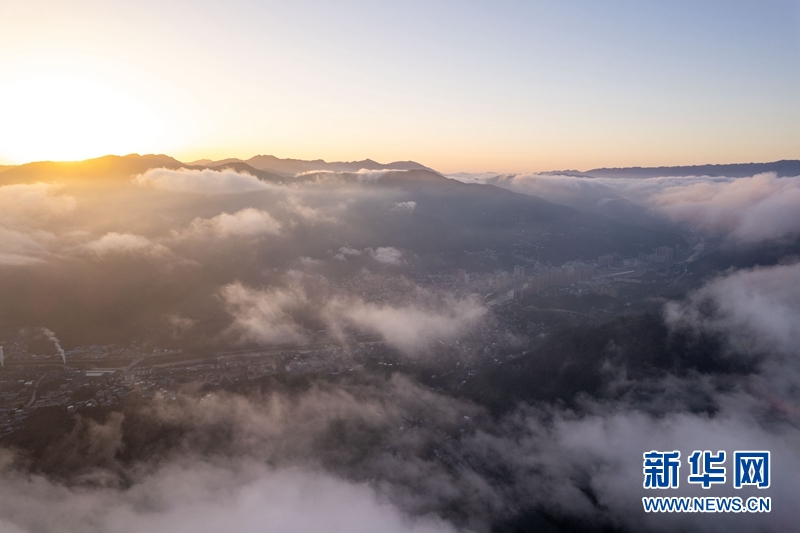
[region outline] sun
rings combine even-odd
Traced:
[[[18,163],[43,160],[77,160],[109,154],[159,151],[167,134],[165,121],[143,101],[121,88],[92,79],[58,75],[5,81],[0,86],[0,158]]]

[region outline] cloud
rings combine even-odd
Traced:
[[[379,334],[390,344],[407,353],[413,353],[435,341],[448,341],[460,337],[480,322],[486,310],[475,298],[467,298],[459,300],[447,297],[439,298],[418,289],[416,293],[419,297],[416,302],[407,304],[382,304],[370,303],[357,299],[338,299],[331,302],[326,310],[330,322],[340,326],[342,322],[357,328]]]
[[[11,265],[18,266],[29,265],[43,262],[57,244],[58,239],[55,234],[40,228],[52,219],[71,214],[75,210],[76,200],[70,196],[56,194],[62,186],[42,183],[0,186],[0,265]]]
[[[403,202],[396,202],[393,207],[391,211],[400,212],[412,212],[416,209],[417,203],[414,201],[405,201]]]
[[[138,254],[161,255],[169,253],[169,249],[162,245],[154,243],[149,239],[143,236],[129,233],[124,233],[110,232],[98,239],[90,242],[83,245],[84,248],[100,256],[111,254]]]
[[[674,180],[665,181],[663,188],[647,200],[648,204],[674,221],[687,223],[708,232],[725,235],[735,240],[749,242],[779,237],[787,233],[800,231],[800,177],[777,178],[774,172],[751,177],[726,180],[708,179],[682,180],[678,183]]]
[[[334,259],[342,261],[346,260],[349,257],[359,257],[362,255],[362,251],[353,248],[348,246],[339,248],[338,253],[334,257]]]
[[[377,261],[381,263],[395,265],[400,265],[404,264],[403,253],[399,250],[393,247],[379,247],[375,250],[369,249],[370,255]]]
[[[6,226],[34,225],[43,223],[53,217],[63,216],[71,213],[75,210],[77,203],[74,197],[56,194],[63,186],[55,184],[37,183],[33,184],[19,184],[0,186],[0,223]]]
[[[249,288],[237,282],[223,287],[221,293],[226,309],[235,319],[229,329],[233,333],[240,335],[242,339],[266,344],[277,343],[300,342],[306,339],[305,329],[295,321],[292,312],[296,309],[307,304],[308,300],[304,288],[293,279],[283,287],[260,290]]]
[[[11,265],[28,265],[42,262],[49,254],[49,250],[57,240],[56,236],[52,233],[40,230],[33,230],[21,231],[0,226],[0,264]]]
[[[577,176],[534,174],[506,175],[454,175],[461,181],[490,183],[519,192],[539,196],[550,201],[588,211],[614,215],[604,204],[623,198],[648,208],[653,214],[711,235],[722,236],[737,242],[752,242],[779,237],[788,233],[800,233],[800,177],[778,177],[772,172],[748,177],[738,178],[699,176],[643,178],[594,178]]]
[[[800,474],[798,446],[800,438],[797,428],[781,424],[765,428],[752,399],[736,394],[719,394],[720,411],[713,416],[684,412],[674,412],[656,417],[625,404],[607,405],[589,402],[585,407],[590,413],[582,415],[567,410],[524,407],[505,420],[503,430],[497,433],[478,433],[463,446],[479,462],[497,460],[510,474],[510,498],[515,501],[526,501],[557,516],[568,517],[580,523],[615,525],[634,531],[695,531],[718,532],[759,530],[780,531],[800,518],[800,512],[791,504],[800,494],[793,480]],[[682,461],[696,449],[725,450],[731,454],[734,450],[765,449],[772,451],[774,484],[768,494],[773,500],[773,512],[770,516],[716,515],[710,521],[700,513],[645,514],[642,509],[642,496],[660,496],[642,488],[642,453],[651,450],[680,450]],[[752,496],[752,491],[734,495],[728,490],[705,491],[700,487],[686,484],[684,461],[679,489],[670,491],[669,496]],[[732,475],[729,459],[729,480]]]
[[[180,337],[188,332],[197,324],[197,320],[192,319],[188,317],[182,316],[179,314],[169,314],[166,318],[168,323],[172,329],[173,335],[176,337]]]
[[[97,533],[112,531],[117,533],[190,531],[200,533],[226,531],[241,533],[301,533],[309,531],[327,531],[407,533],[447,533],[455,530],[436,517],[411,519],[391,504],[381,501],[375,492],[366,485],[348,482],[327,474],[294,469],[270,469],[254,461],[243,461],[229,466],[202,462],[172,464],[143,477],[126,490],[93,489],[76,489],[54,483],[39,476],[6,478],[0,490],[0,529],[11,533],[37,531],[52,533],[84,532]]]
[[[372,183],[376,182],[390,172],[404,172],[406,171],[379,170],[359,169],[355,174],[360,184],[361,183]]]
[[[27,255],[4,252],[0,252],[0,265],[19,266],[31,265],[33,264],[42,263],[44,260],[38,257]]]
[[[418,288],[411,291],[415,301],[380,304],[366,302],[353,296],[329,294],[327,283],[323,278],[290,271],[281,284],[272,288],[254,289],[237,282],[223,287],[221,293],[227,312],[234,318],[229,330],[245,340],[266,344],[305,341],[312,330],[302,323],[325,325],[335,332],[340,332],[346,327],[353,327],[379,334],[390,344],[407,353],[411,353],[437,340],[451,340],[465,334],[481,320],[486,310],[476,298],[456,299],[446,296],[442,297]]]
[[[135,178],[133,182],[143,186],[151,186],[161,190],[205,194],[227,194],[260,191],[270,189],[274,187],[249,174],[240,173],[230,170],[217,171],[206,169],[201,170],[187,169],[180,169],[174,170],[161,168],[159,169],[151,169]]]
[[[715,279],[693,294],[684,302],[669,304],[666,309],[667,320],[672,324],[706,329],[725,334],[739,350],[747,352],[779,352],[785,354],[800,355],[800,263],[740,270]]]
[[[381,263],[395,265],[400,265],[405,264],[402,251],[392,247],[378,247],[376,250],[370,247],[360,250],[347,246],[340,248],[334,258],[335,259],[341,261],[347,260],[350,257],[360,257],[366,255]]]
[[[186,237],[191,236],[225,238],[235,236],[278,235],[281,229],[281,224],[265,211],[253,208],[246,208],[231,214],[223,213],[209,219],[195,218],[188,229],[178,235]]]
[[[674,327],[711,332],[721,336],[734,356],[749,356],[759,361],[760,373],[751,379],[749,386],[752,392],[775,403],[773,407],[795,416],[800,423],[800,400],[796,391],[800,390],[800,263],[739,270],[714,279],[682,301],[668,304],[665,309],[666,321]]]
[[[337,223],[341,214],[346,211],[349,202],[340,202],[336,204],[322,207],[312,207],[301,202],[295,192],[279,205],[290,214],[304,222],[312,224],[327,223]]]

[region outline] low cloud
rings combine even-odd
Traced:
[[[177,235],[187,237],[206,237],[223,238],[239,236],[278,235],[281,230],[281,224],[265,211],[253,208],[246,208],[231,214],[223,213],[209,219],[197,218],[193,221],[188,229]]]
[[[227,311],[234,319],[229,331],[240,336],[241,339],[265,344],[295,342],[300,342],[306,339],[306,329],[296,322],[293,313],[298,307],[308,305],[308,300],[305,290],[294,278],[283,287],[260,290],[249,288],[237,282],[223,287],[221,294]]]
[[[313,207],[304,203],[297,197],[295,192],[279,205],[296,219],[309,224],[332,223],[338,222],[338,216],[344,212],[347,207],[347,203],[340,203],[323,207]]]
[[[129,233],[123,233],[111,232],[98,239],[90,242],[83,245],[83,248],[92,252],[100,256],[111,254],[136,254],[163,255],[169,253],[169,249],[162,245],[154,243],[149,239],[143,236]]]
[[[380,334],[387,343],[402,351],[410,354],[437,340],[448,341],[465,334],[481,320],[486,311],[477,298],[456,299],[446,296],[440,296],[420,289],[412,290],[413,301],[381,304],[366,302],[354,296],[329,294],[325,278],[290,272],[280,286],[264,289],[255,289],[236,283],[225,286],[221,292],[226,309],[234,319],[229,331],[239,335],[244,340],[267,344],[303,341],[310,336],[312,326],[325,325],[333,332],[340,332],[349,327]]]
[[[685,222],[702,230],[716,234],[726,235],[735,240],[749,242],[779,237],[787,233],[800,231],[800,177],[778,178],[773,172],[746,178],[723,180],[704,178],[663,181],[664,187],[648,199],[648,204],[675,222]]]
[[[75,210],[77,203],[74,197],[56,193],[63,187],[56,184],[36,183],[34,184],[19,184],[0,186],[0,223],[6,226],[33,225],[43,223],[53,217],[63,216],[71,213]]]
[[[379,334],[390,344],[407,353],[413,353],[436,341],[450,341],[463,335],[480,322],[486,310],[476,298],[455,299],[451,298],[438,298],[425,294],[415,303],[394,305],[370,303],[355,299],[336,300],[330,303],[326,312],[332,321],[342,321],[354,327]]]
[[[56,236],[52,233],[40,230],[33,230],[21,231],[0,226],[0,264],[11,265],[28,265],[42,262],[49,254],[49,250],[57,240]]]
[[[417,204],[415,201],[405,201],[403,202],[396,202],[393,207],[391,211],[400,212],[411,212],[415,211]]]
[[[269,189],[273,187],[254,176],[229,170],[218,171],[206,169],[201,170],[189,169],[180,169],[174,170],[162,168],[158,169],[152,169],[134,178],[134,182],[143,186],[150,186],[162,190],[177,192],[185,192],[203,194],[227,194],[260,191]]]
[[[346,246],[340,248],[334,258],[335,259],[343,261],[350,257],[359,257],[362,255],[362,251],[351,247]]]
[[[379,170],[359,169],[355,174],[357,178],[360,183],[372,183],[376,182],[390,172],[404,172],[406,171]]]
[[[800,387],[800,263],[740,270],[715,279],[690,295],[685,301],[668,304],[665,310],[666,321],[674,327],[710,332],[722,336],[733,357],[745,355],[759,360],[760,376],[751,380],[750,387],[753,393],[774,402],[775,408],[800,420],[800,398],[796,395]]]
[[[190,531],[200,533],[226,531],[241,533],[299,533],[311,531],[327,531],[407,533],[445,533],[455,531],[452,527],[436,517],[412,519],[391,504],[384,501],[367,485],[349,482],[328,474],[296,469],[270,469],[254,461],[242,461],[223,465],[200,462],[172,464],[140,478],[127,490],[72,488],[54,483],[39,476],[5,478],[0,489],[0,529],[9,533],[44,531],[51,533],[99,533],[111,531],[121,533]]]
[[[673,324],[706,329],[721,333],[730,339],[736,349],[746,352],[775,352],[800,355],[800,263],[740,270],[713,280],[701,289],[691,294],[685,302],[668,304],[666,311],[667,321]]]
[[[697,176],[642,178],[595,178],[567,175],[525,174],[513,175],[454,175],[458,179],[468,182],[490,183],[519,192],[538,196],[553,202],[583,210],[613,215],[603,204],[624,199],[649,209],[651,214],[711,235],[725,237],[737,242],[752,242],[780,237],[788,233],[800,233],[800,177],[777,177],[773,172],[740,178]]]
[[[75,209],[77,202],[72,196],[56,194],[63,187],[54,184],[37,183],[0,186],[0,265],[9,265],[20,266],[41,263],[50,255],[57,244],[58,238],[53,232],[43,229],[49,221],[71,214]]]
[[[395,265],[399,265],[404,264],[403,253],[399,250],[393,247],[379,247],[375,250],[369,249],[370,255],[377,261],[381,263]]]
[[[375,249],[370,247],[360,250],[346,246],[340,248],[333,259],[344,261],[351,257],[354,258],[361,257],[365,255],[370,257],[380,263],[391,265],[401,265],[405,263],[402,251],[392,247],[379,247]]]

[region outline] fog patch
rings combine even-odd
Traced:
[[[175,170],[160,168],[158,169],[151,169],[133,179],[135,183],[142,186],[148,186],[167,191],[214,195],[215,194],[228,194],[259,191],[274,188],[270,184],[266,183],[251,175],[228,170],[219,171],[207,169],[200,170],[183,168]]]
[[[231,214],[225,212],[209,219],[195,218],[187,230],[174,233],[179,237],[194,237],[223,238],[244,236],[246,237],[262,235],[276,235],[280,233],[282,227],[280,223],[271,216],[268,212],[253,208],[246,208]]]
[[[271,469],[257,462],[244,460],[218,463],[185,461],[170,465],[141,477],[127,490],[72,488],[52,482],[40,476],[6,476],[0,490],[0,529],[9,533],[41,531],[52,533],[102,533],[110,531],[121,533],[189,531],[215,533],[219,531],[297,533],[312,531],[329,531],[407,533],[442,533],[455,531],[452,527],[435,517],[410,518],[390,503],[384,501],[367,485],[345,481],[329,474],[298,469]]]
[[[124,233],[110,232],[95,240],[84,244],[83,248],[99,256],[103,256],[111,254],[131,254],[164,255],[168,254],[169,250],[166,246],[152,242],[151,240],[143,236],[129,233]]]
[[[652,214],[708,234],[727,238],[734,242],[753,242],[780,237],[788,233],[800,233],[800,177],[779,177],[774,173],[767,173],[741,178],[701,176],[670,176],[650,178],[596,178],[585,176],[557,174],[513,174],[509,175],[491,174],[471,175],[462,173],[451,177],[467,182],[489,183],[515,191],[538,196],[550,201],[584,210],[604,213],[603,204],[622,198],[648,208]]]

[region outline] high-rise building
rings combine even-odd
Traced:
[[[593,279],[593,268],[591,265],[579,264],[573,266],[575,273],[575,281],[580,282],[585,281],[589,281]]]
[[[598,257],[597,266],[600,268],[609,267],[613,266],[614,262],[614,254],[608,254]]]
[[[514,267],[514,280],[517,281],[521,280],[525,278],[525,270],[524,266],[522,266],[518,265]]]
[[[506,287],[509,283],[509,276],[508,272],[502,272],[496,276],[498,287],[501,288]]]
[[[666,246],[662,246],[655,249],[655,253],[656,257],[660,259],[660,261],[666,261],[674,259],[674,249],[670,247]]]

